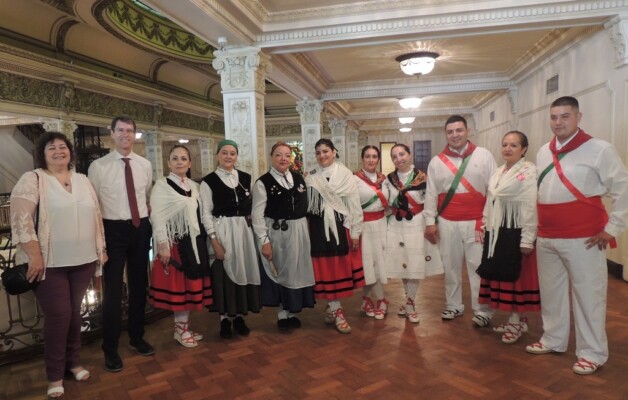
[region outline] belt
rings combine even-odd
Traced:
[[[132,219],[123,220],[121,219],[116,220],[112,219],[104,219],[102,220],[106,223],[121,224],[132,224]],[[140,223],[146,220],[148,220],[148,217],[142,217],[144,218],[140,218]]]

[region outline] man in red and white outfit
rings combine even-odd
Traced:
[[[425,238],[433,244],[438,243],[445,271],[446,308],[440,316],[445,320],[451,320],[463,314],[464,310],[462,299],[462,264],[466,264],[471,290],[471,302],[474,313],[473,322],[480,327],[488,326],[493,312],[488,305],[481,305],[478,301],[480,278],[476,271],[481,261],[482,252],[481,233],[482,212],[484,207],[489,179],[497,167],[495,159],[487,149],[476,146],[468,140],[469,131],[466,120],[461,116],[455,115],[446,120],[445,129],[447,145],[443,151],[431,160],[428,167],[426,195],[423,212],[426,224]]]
[[[628,172],[612,145],[604,141],[592,138],[578,127],[581,117],[578,101],[572,97],[561,97],[553,102],[550,109],[550,126],[555,137],[537,153],[538,189],[538,212],[539,224],[537,244],[537,257],[544,333],[539,342],[527,346],[526,351],[533,354],[567,351],[570,325],[569,286],[571,282],[574,318],[576,334],[576,355],[578,360],[573,366],[573,372],[584,375],[593,373],[608,360],[608,347],[605,329],[607,282],[608,276],[605,249],[608,244],[614,245],[614,240],[628,225]],[[612,211],[609,218],[600,199],[607,194],[612,200]]]

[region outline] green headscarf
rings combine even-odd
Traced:
[[[227,139],[220,141],[217,147],[217,151],[218,153],[221,149],[223,147],[226,145],[230,145],[232,146],[236,149],[236,153],[238,153],[238,146],[236,142],[232,140]]]

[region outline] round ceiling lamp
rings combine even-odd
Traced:
[[[435,60],[439,57],[439,53],[424,51],[410,53],[399,56],[395,59],[399,64],[402,71],[408,75],[423,75],[427,74],[433,70],[435,64]]]
[[[415,121],[415,117],[399,117],[398,119],[401,124],[409,124]]]
[[[400,128],[399,131],[403,133],[406,133],[411,131],[412,129],[408,127],[402,127],[404,128]]]
[[[417,97],[413,97],[415,98],[405,98],[399,99],[399,103],[402,108],[407,109],[412,109],[417,108],[421,105],[422,99]]]

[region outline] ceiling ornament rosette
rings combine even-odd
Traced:
[[[187,62],[210,64],[214,58],[214,47],[167,19],[162,17],[147,7],[142,7],[130,0],[100,0],[94,7],[94,15],[98,22],[110,33],[127,43],[141,49],[164,57],[169,59]]]

